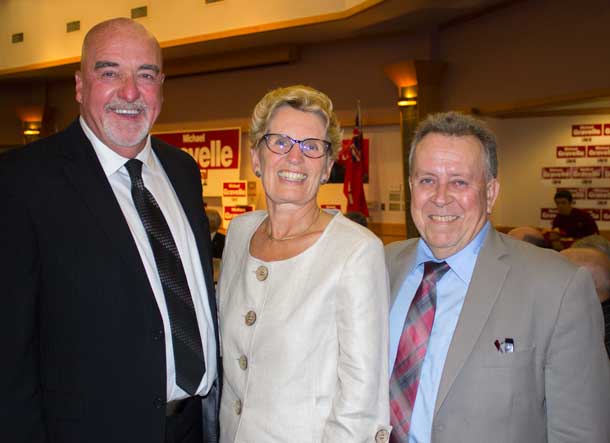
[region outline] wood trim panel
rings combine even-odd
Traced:
[[[373,223],[369,223],[369,229],[379,237],[382,241],[385,244],[406,239],[406,227],[404,224],[392,223],[383,223],[375,222]]]

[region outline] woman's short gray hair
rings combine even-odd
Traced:
[[[332,102],[327,95],[313,88],[302,85],[295,85],[275,89],[267,93],[255,107],[251,119],[249,138],[252,147],[256,148],[267,131],[269,123],[277,109],[283,106],[289,106],[297,110],[314,113],[322,118],[326,132],[326,138],[331,144],[332,158],[335,158],[341,146],[341,140],[342,136],[340,124],[334,111]]]
[[[433,133],[448,136],[462,137],[463,136],[473,136],[480,141],[484,149],[486,169],[486,178],[489,182],[492,178],[497,178],[498,172],[497,145],[495,136],[483,121],[457,112],[451,111],[451,112],[431,114],[419,124],[415,132],[411,145],[409,156],[409,173],[411,174],[414,161],[416,147],[426,135]]]

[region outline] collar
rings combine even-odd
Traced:
[[[411,272],[418,266],[428,261],[432,261],[439,262],[444,261],[448,263],[452,270],[465,284],[469,284],[471,277],[473,273],[477,258],[488,232],[491,228],[491,224],[488,220],[483,227],[471,242],[462,249],[454,254],[442,260],[437,259],[433,254],[431,250],[424,240],[420,238],[418,242],[416,255]]]
[[[101,141],[88,126],[82,116],[79,116],[79,122],[86,136],[92,145],[100,162],[106,176],[109,177],[118,171],[129,159],[118,154]],[[145,147],[138,154],[135,158],[143,162],[149,168],[155,169],[156,165],[154,158],[151,143],[150,135],[148,135],[146,141]]]

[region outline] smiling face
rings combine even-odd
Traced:
[[[333,163],[327,155],[320,158],[309,158],[303,155],[297,143],[286,155],[279,155],[272,152],[267,148],[263,139],[256,147],[251,148],[251,159],[253,170],[262,172],[261,178],[268,204],[293,204],[299,206],[315,203],[321,180],[328,178]],[[266,129],[266,133],[284,134],[298,140],[310,138],[326,139],[325,125],[321,117],[314,113],[301,111],[286,105],[278,108],[270,119]]]
[[[103,143],[122,156],[132,158],[144,147],[149,131],[160,112],[163,99],[161,89],[163,81],[161,53],[156,41],[142,29],[132,24],[123,23],[101,29],[90,36],[86,43],[80,71],[76,73],[76,99],[80,104],[81,115],[89,127]]]
[[[447,136],[440,134],[430,133],[421,140],[416,149],[409,182],[412,194],[411,211],[416,226],[435,256],[440,259],[451,256],[469,244],[485,225],[499,192],[499,184],[496,179],[486,180],[485,163],[482,144],[473,136]]]

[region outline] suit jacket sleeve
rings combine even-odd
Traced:
[[[18,168],[9,160],[4,158],[0,160],[0,201],[2,205],[0,216],[0,277],[1,284],[0,331],[3,362],[0,366],[0,396],[5,404],[0,410],[0,442],[45,442],[39,374],[38,329],[36,322],[39,284],[38,272],[39,264],[34,223],[30,218],[24,196],[27,191],[20,180],[12,173]]]
[[[548,350],[545,368],[548,438],[549,443],[579,442],[606,443],[610,441],[610,422],[609,418],[610,404],[610,373],[608,359],[604,352],[602,336],[603,326],[602,315],[591,278],[585,269],[581,267],[569,283],[565,291]]]
[[[338,375],[339,381],[330,416],[324,430],[323,443],[347,442],[374,442],[376,432],[382,428],[389,429],[388,368],[387,370],[389,290],[383,250],[380,240],[369,238],[348,258],[339,279],[336,298],[337,302],[336,310],[339,347]]]

